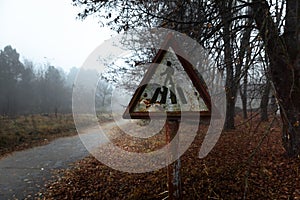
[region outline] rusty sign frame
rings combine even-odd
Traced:
[[[123,115],[123,119],[150,119],[149,111],[140,112],[134,111],[135,106],[137,105],[139,100],[142,95],[145,88],[151,79],[157,68],[163,59],[166,53],[168,52],[167,49],[172,48],[177,58],[181,64],[191,81],[193,85],[196,89],[198,93],[203,100],[209,111],[184,111],[184,116],[188,118],[192,118],[199,117],[199,113],[201,118],[201,119],[205,119],[210,118],[212,105],[211,100],[206,84],[201,75],[193,66],[189,61],[184,58],[188,58],[181,49],[172,33],[168,33],[164,42],[158,52],[153,59],[151,64],[145,74],[139,86],[135,92],[132,98]],[[161,112],[151,112],[151,118],[164,118],[167,116],[168,119],[181,119],[181,111],[163,111]]]

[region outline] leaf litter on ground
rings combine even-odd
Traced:
[[[199,125],[198,133],[190,147],[181,157],[181,174],[183,199],[300,199],[300,159],[287,157],[282,146],[279,120],[270,126],[270,122],[261,122],[255,118],[251,120],[252,126],[249,126],[249,121],[244,122],[241,117],[236,117],[239,124],[235,130],[223,131],[221,136],[214,148],[205,158],[199,160],[198,153],[209,125]],[[103,164],[92,156],[89,156],[75,163],[69,169],[58,171],[52,180],[48,182],[46,190],[40,192],[38,199],[164,199],[167,195],[167,168],[145,173],[128,173],[115,170]],[[164,129],[155,136],[147,139],[147,140],[127,135],[116,127],[113,131],[114,136],[113,143],[126,151],[137,152],[146,152],[158,149],[166,144]]]

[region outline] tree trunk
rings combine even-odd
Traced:
[[[260,106],[261,112],[260,110],[261,117],[261,121],[268,121],[268,113],[269,97],[271,86],[271,84],[269,80],[267,80],[267,81],[264,88],[261,101]]]
[[[230,1],[217,1],[217,3],[220,13],[223,24],[223,32],[222,36],[224,44],[224,59],[226,70],[226,92],[227,106],[225,124],[225,129],[234,129],[235,127],[234,119],[235,113],[235,104],[237,95],[238,87],[240,80],[242,72],[241,70],[244,62],[245,53],[249,46],[249,42],[252,28],[248,28],[245,30],[241,39],[240,47],[238,52],[238,56],[239,64],[233,64],[233,51],[232,47],[234,42],[232,38],[232,32],[231,30],[233,14],[232,11],[233,1],[229,0]],[[251,25],[253,20],[249,19],[247,23]],[[249,8],[248,12],[251,13],[251,11]]]
[[[286,150],[288,155],[292,157],[299,156],[300,154],[300,139],[299,114],[299,108],[293,107],[295,106],[289,106],[291,107],[284,109],[286,110],[281,109],[281,110],[284,114],[281,115],[283,123],[283,131],[282,137],[283,145]]]
[[[282,134],[282,141],[288,155],[292,157],[300,156],[300,129],[299,125],[300,117],[300,33],[300,1],[287,0],[286,8],[285,27],[284,33],[281,37],[270,13],[270,8],[266,0],[253,0],[252,6],[255,20],[261,36],[265,44],[266,51],[270,61],[270,73],[274,85],[277,98],[279,103],[281,116],[283,125]]]
[[[228,91],[226,94],[226,98],[227,102],[226,107],[226,113],[225,124],[224,129],[235,129],[234,121],[235,113],[235,103],[234,94],[233,96],[232,92]]]
[[[282,138],[283,144],[289,156],[295,157],[300,155],[300,129],[299,125],[300,117],[300,55],[300,2],[293,0],[287,0],[287,4],[286,7],[287,11],[286,16],[286,23],[285,30],[284,34],[282,38],[286,45],[286,51],[288,55],[285,68],[289,70],[286,76],[286,81],[288,80],[287,84],[281,85],[277,83],[282,89],[287,91],[280,93],[280,99],[279,101],[283,126],[283,131]],[[279,62],[275,64],[277,64],[279,69],[281,63]]]
[[[247,76],[248,78],[247,73],[248,72],[246,72],[243,79],[243,84],[240,88],[240,94],[242,102],[243,118],[246,119],[248,118],[247,111],[247,97],[248,99],[247,90],[248,83]]]
[[[235,101],[237,90],[237,84],[235,84],[234,73],[234,68],[232,60],[232,47],[231,28],[231,24],[232,12],[231,14],[232,1],[221,1],[217,3],[219,10],[219,11],[221,15],[222,21],[224,25],[223,30],[223,34],[222,38],[224,43],[224,60],[226,71],[226,80],[225,84],[226,90],[226,98],[227,102],[226,109],[226,116],[225,120],[224,129],[234,129],[235,127],[234,123],[235,111]]]
[[[243,118],[246,119],[248,118],[247,106],[248,102],[248,72],[251,60],[251,54],[252,50],[251,48],[247,48],[246,53],[246,59],[244,69],[243,86],[240,90],[240,94],[242,102],[243,110]],[[245,49],[250,46],[249,42],[251,33],[251,30],[248,28],[246,32],[244,33],[243,38],[243,46]],[[249,19],[249,24],[253,23],[253,19],[251,19],[250,21]],[[244,56],[245,53],[244,53],[239,56]],[[249,8],[248,13],[250,10]]]

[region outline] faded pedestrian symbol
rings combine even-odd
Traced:
[[[189,116],[194,117],[198,117],[202,111],[203,116],[210,116],[211,102],[209,94],[200,74],[197,74],[193,66],[187,61],[180,57],[175,53],[179,49],[176,49],[177,45],[173,45],[170,41],[173,41],[172,36],[169,37],[166,44],[163,48],[168,50],[160,50],[155,57],[152,63],[149,67],[140,85],[136,91],[123,116],[125,118],[132,118],[136,119],[145,118],[149,118],[149,113],[152,113],[152,116],[164,117],[166,112],[170,118],[170,115],[175,118],[181,118],[182,112],[189,112]]]

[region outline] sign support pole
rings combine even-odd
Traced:
[[[150,113],[161,119],[165,119],[167,113],[167,118],[164,126],[166,133],[167,153],[166,158],[169,164],[167,168],[168,180],[168,195],[170,200],[178,200],[182,199],[181,177],[180,174],[181,162],[179,157],[180,143],[179,138],[177,133],[179,128],[181,115],[184,111],[186,117],[199,117],[199,112],[202,117],[211,117],[211,99],[204,80],[201,75],[188,60],[180,46],[177,42],[173,34],[169,32],[162,46],[154,57],[150,66],[129,103],[123,115],[123,119],[151,119]],[[186,93],[190,96],[194,96],[199,103],[200,97],[205,105],[193,108],[188,107],[183,110],[179,109],[181,104],[188,104],[189,98],[184,97]],[[186,83],[194,87],[188,91],[183,90]],[[184,78],[183,70],[186,74],[188,76]],[[169,49],[173,49],[174,53],[170,52]],[[172,79],[177,76],[179,79]],[[177,62],[171,63],[177,59]],[[176,81],[180,79],[182,79],[182,81]],[[154,83],[150,82],[154,79]]]
[[[180,158],[177,159],[177,160],[172,163],[168,165],[167,169],[168,181],[168,189],[169,199],[172,200],[177,200],[182,199],[182,190],[181,185],[180,166],[181,168]],[[178,131],[179,127],[179,120],[173,120],[167,119],[166,122],[166,139],[168,146],[169,144],[168,153],[168,159],[170,160],[176,156],[178,155],[179,141],[179,136],[175,137]],[[174,145],[170,146],[170,142],[173,140],[171,139],[175,140],[173,141]]]

